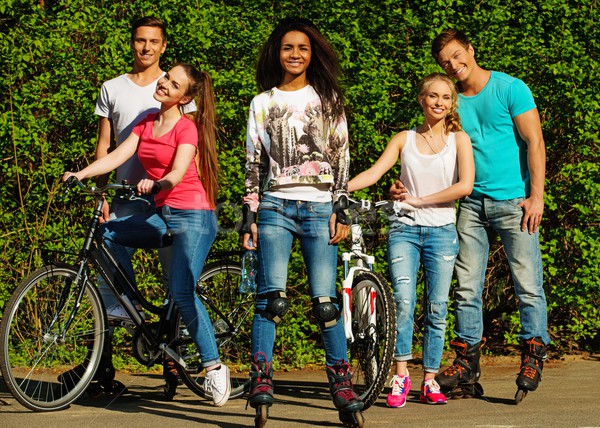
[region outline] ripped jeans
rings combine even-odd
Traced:
[[[417,298],[417,275],[421,263],[425,273],[424,303],[423,362],[423,370],[432,373],[438,373],[444,346],[448,298],[455,262],[459,247],[457,234],[454,224],[436,227],[426,226],[411,226],[397,221],[391,223],[388,244],[388,253],[390,273],[393,284],[397,318],[396,325],[396,346],[394,356],[395,361],[407,361],[412,359],[412,349],[414,314]]]

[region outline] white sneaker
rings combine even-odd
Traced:
[[[205,377],[204,386],[207,396],[211,396],[215,406],[219,407],[224,405],[227,401],[230,395],[231,390],[230,375],[230,371],[228,367],[223,364],[222,363],[220,369],[215,369],[207,372]]]
[[[118,303],[108,307],[106,311],[108,320],[116,320],[127,321],[132,322],[131,318],[122,306]],[[145,314],[143,311],[139,311],[141,317],[145,321]]]

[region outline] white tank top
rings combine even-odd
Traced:
[[[411,195],[418,197],[424,196],[439,192],[457,182],[458,176],[456,142],[454,133],[449,134],[444,147],[439,154],[423,154],[419,152],[416,143],[416,130],[414,128],[407,132],[407,140],[401,152],[401,174],[400,178]],[[455,222],[455,201],[421,208],[411,213],[414,218],[414,221],[406,217],[391,216],[391,220],[399,221],[409,225],[432,226],[444,226]]]

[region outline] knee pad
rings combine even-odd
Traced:
[[[313,314],[319,323],[325,328],[333,326],[337,323],[341,312],[339,308],[339,300],[335,297],[322,296],[312,299],[313,309]]]
[[[266,308],[263,310],[259,309],[256,311],[276,324],[278,324],[289,309],[289,302],[286,293],[283,291],[274,291],[272,292],[262,293],[257,296],[258,299],[266,299],[267,301]]]

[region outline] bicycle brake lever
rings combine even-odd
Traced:
[[[409,204],[405,202],[395,200],[393,201],[385,200],[383,201],[379,201],[375,203],[375,207],[381,209],[389,214],[393,213],[397,216],[404,216],[414,220],[414,219],[411,215],[407,214],[416,210],[416,208]]]
[[[137,196],[133,194],[132,194],[126,198],[127,200],[132,201],[142,201],[147,204],[146,205],[150,206],[151,204],[151,202],[146,199],[142,197]]]
[[[402,211],[411,212],[415,211],[417,209],[416,208],[409,204],[405,202],[399,201],[393,201],[393,208],[397,215],[400,215]]]

